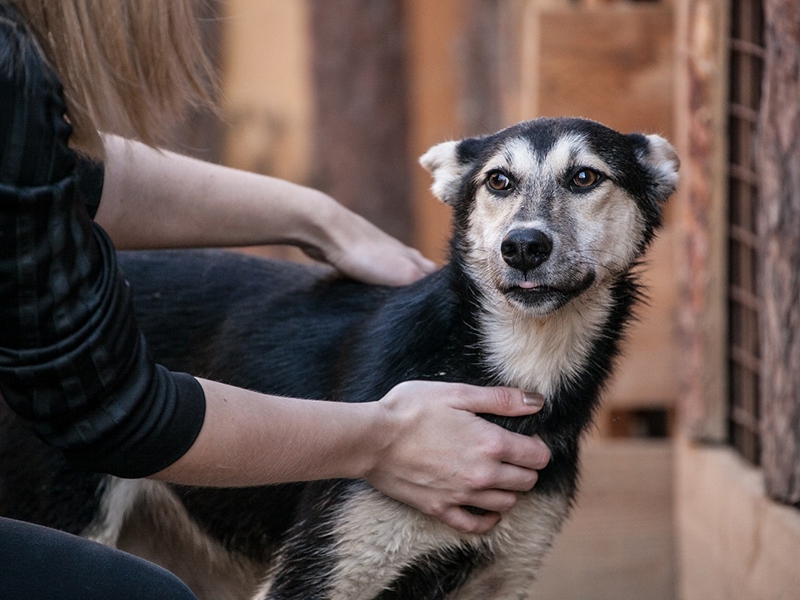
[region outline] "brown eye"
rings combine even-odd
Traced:
[[[512,186],[510,178],[500,171],[491,171],[487,178],[487,186],[494,191],[508,191]]]
[[[579,188],[588,188],[594,186],[600,179],[600,174],[591,169],[585,168],[580,168],[575,174],[572,179],[572,184]]]

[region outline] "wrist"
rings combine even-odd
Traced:
[[[361,405],[369,410],[368,428],[362,448],[365,450],[358,470],[357,477],[369,480],[372,475],[381,468],[385,461],[402,428],[401,420],[396,410],[395,411],[385,399],[377,402],[372,402]]]
[[[325,193],[311,188],[302,188],[302,193],[294,196],[295,204],[298,208],[297,223],[291,243],[295,244],[316,258],[321,259],[330,254],[337,244],[335,234],[339,223],[342,219],[342,214],[346,209]]]

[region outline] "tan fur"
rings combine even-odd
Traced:
[[[569,504],[565,497],[557,495],[541,495],[535,491],[521,496],[516,506],[509,511],[486,538],[491,550],[496,551],[496,557],[490,566],[471,577],[464,586],[449,596],[447,600],[521,600],[526,598],[545,555],[568,514]]]
[[[337,557],[330,600],[352,600],[356,598],[370,598],[377,594],[399,574],[400,570],[415,558],[448,542],[457,543],[462,539],[469,539],[469,536],[462,536],[437,520],[387,497],[366,485],[342,505],[333,534],[336,545],[333,549]],[[261,590],[265,592],[270,588],[269,581]]]
[[[150,480],[124,480],[108,477],[99,518],[83,533],[85,537],[142,557],[163,567],[175,574],[189,586],[201,600],[240,600],[250,597],[266,568],[243,557],[230,553],[201,530],[190,518],[185,508],[165,484]]]
[[[455,154],[458,141],[449,141],[435,145],[420,158],[420,164],[431,173],[437,172],[442,175],[434,179],[432,186],[432,192],[445,203],[452,203],[455,199],[456,187],[464,173],[464,167],[457,162]]]
[[[457,533],[437,520],[383,495],[365,485],[359,492],[342,505],[334,532],[336,564],[330,595],[331,600],[350,600],[375,597],[393,581],[406,566],[427,553],[446,546],[462,543],[485,544],[497,554],[497,561],[452,596],[452,600],[474,600],[520,598],[520,590],[528,588],[541,561],[568,512],[568,499],[558,495],[526,494],[489,534],[481,536]],[[272,585],[268,579],[255,597],[265,597]],[[486,595],[487,589],[492,589],[494,593]]]
[[[596,335],[607,315],[609,300],[607,287],[587,292],[588,298],[581,297],[573,301],[571,306],[547,319],[521,315],[503,300],[499,300],[482,316],[481,329],[490,365],[502,381],[519,388],[539,391],[546,397],[552,394],[559,382],[561,375],[567,375],[577,370],[585,363],[592,337]]]

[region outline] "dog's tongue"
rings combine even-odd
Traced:
[[[537,287],[539,285],[533,282],[523,281],[518,284],[518,287],[522,289],[533,289]]]

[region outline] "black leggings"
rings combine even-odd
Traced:
[[[189,588],[171,573],[142,559],[72,535],[46,528],[0,517],[0,597],[4,600],[134,600],[196,600]]]

